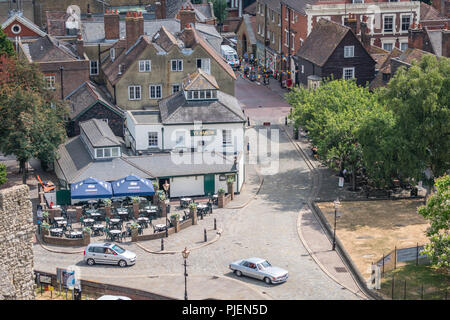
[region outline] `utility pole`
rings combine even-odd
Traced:
[[[267,47],[266,49],[267,41],[266,37],[267,35],[267,4],[265,4],[264,19],[264,69],[266,68],[267,52]]]

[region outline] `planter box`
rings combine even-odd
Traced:
[[[224,208],[232,199],[230,194],[229,194],[225,196],[223,196],[219,195],[218,202],[218,207],[220,208]]]

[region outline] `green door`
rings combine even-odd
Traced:
[[[207,174],[209,175],[204,175],[204,191],[205,195],[211,194],[212,195],[214,194],[215,190],[215,175],[213,174]]]

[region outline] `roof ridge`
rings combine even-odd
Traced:
[[[140,167],[136,164],[132,162],[127,159],[126,158],[126,157],[121,156],[120,158],[127,163],[136,168],[142,171],[143,172],[147,173],[149,176],[154,177],[156,176],[154,175],[149,171]]]

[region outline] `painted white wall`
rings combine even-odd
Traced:
[[[170,197],[174,197],[193,196],[204,195],[204,176],[191,176],[189,177],[175,177],[171,179],[170,188]]]

